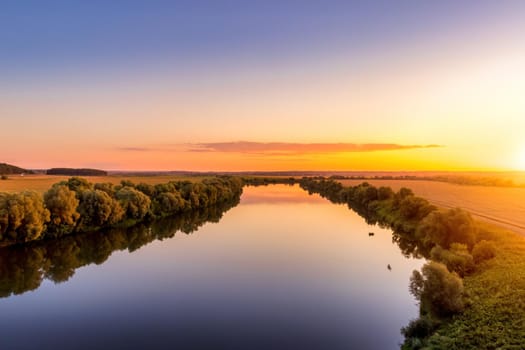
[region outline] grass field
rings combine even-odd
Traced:
[[[406,187],[412,189],[416,195],[424,198],[438,206],[448,208],[460,207],[468,211],[479,220],[487,221],[512,230],[525,236],[525,188],[485,187],[487,186],[466,186],[440,182],[428,181],[398,180],[368,180],[366,181],[375,186],[387,186],[397,190],[402,187]],[[340,180],[345,185],[356,185],[363,182],[363,180]]]
[[[35,191],[43,193],[49,189],[54,184],[61,181],[69,179],[72,176],[65,176],[43,175],[37,174],[39,175],[27,175],[23,176],[17,175],[9,175],[8,180],[0,180],[0,192],[19,192],[27,190]],[[141,176],[136,176],[111,175],[107,176],[81,176],[84,178],[93,183],[109,182],[117,185],[121,180],[128,180],[137,183],[143,182],[150,184],[166,183],[170,181],[178,181],[182,180],[197,181],[201,181],[208,177],[204,176],[191,176],[169,175]]]

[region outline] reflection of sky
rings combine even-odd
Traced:
[[[178,234],[171,240],[155,242],[133,253],[117,252],[103,265],[80,268],[70,281],[56,286],[46,282],[35,292],[0,300],[0,335],[3,344],[19,344],[21,349],[32,348],[37,340],[43,349],[56,345],[83,348],[102,348],[125,344],[126,348],[161,347],[182,345],[193,348],[262,348],[283,349],[294,348],[333,349],[354,347],[381,349],[396,348],[401,338],[398,330],[417,314],[417,307],[408,292],[408,276],[423,262],[404,259],[393,244],[388,231],[370,227],[345,207],[325,203],[308,204],[308,195],[295,187],[275,186],[264,188],[245,188],[244,198],[257,198],[262,189],[278,190],[283,201],[270,203],[265,200],[259,205],[241,205],[227,213],[219,224],[208,224],[191,235]],[[306,203],[289,202],[289,197],[303,197]],[[392,271],[386,270],[387,263],[393,267]],[[372,229],[376,236],[367,236]],[[31,333],[31,337],[18,336]]]
[[[245,192],[241,198],[241,203],[245,205],[252,204],[256,205],[278,204],[308,203],[313,204],[326,202],[327,201],[316,195],[309,196],[302,192],[298,192],[294,190],[284,190],[284,186],[275,186],[269,185],[267,186],[251,187],[247,191],[245,187]]]

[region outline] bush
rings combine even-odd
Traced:
[[[417,319],[411,320],[409,324],[401,329],[401,333],[407,338],[425,338],[432,334],[439,324],[438,322],[433,320],[428,317],[423,316]]]
[[[496,249],[494,243],[489,241],[483,240],[479,241],[474,247],[472,251],[472,255],[475,262],[477,264],[485,260],[491,259],[491,258],[495,257],[496,253]]]
[[[444,249],[440,246],[435,246],[430,252],[432,260],[440,262],[446,265],[449,271],[458,273],[462,277],[469,274],[473,272],[475,268],[473,256],[468,252],[466,245],[457,243],[453,243],[449,250]]]
[[[1,175],[0,179],[3,180],[8,180],[8,176],[6,175]]]

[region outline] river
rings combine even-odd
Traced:
[[[141,226],[124,230],[88,234],[22,248],[13,247],[0,250],[0,349],[155,349],[397,349],[403,339],[399,329],[418,316],[418,305],[407,289],[412,270],[421,268],[424,261],[403,256],[392,240],[391,231],[366,224],[364,220],[345,206],[332,204],[316,195],[310,196],[297,186],[273,185],[266,187],[246,187],[239,205],[183,218],[160,221],[149,227]]]

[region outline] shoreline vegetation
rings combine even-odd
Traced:
[[[275,184],[298,184],[310,194],[316,193],[336,204],[346,205],[370,223],[393,229],[392,239],[405,255],[429,260],[420,271],[415,271],[410,279],[409,290],[420,303],[420,317],[400,330],[405,337],[403,349],[519,348],[525,341],[525,240],[516,234],[498,227],[473,220],[469,213],[461,209],[441,209],[416,196],[406,187],[395,192],[389,187],[375,187],[365,182],[355,186],[345,186],[333,178],[251,177],[218,176],[203,178],[200,182],[174,181],[162,184],[133,183],[126,179],[118,185],[107,183],[93,184],[82,178],[74,177],[56,184],[42,195],[35,192],[0,193],[0,242],[11,247],[0,248],[0,298],[36,289],[45,277],[57,283],[70,279],[76,268],[92,263],[102,263],[116,250],[128,249],[132,251],[154,240],[172,237],[176,231],[191,232],[207,221],[218,221],[224,212],[238,204],[243,186],[260,186]]]
[[[106,176],[108,175],[107,171],[97,169],[81,168],[78,169],[74,168],[51,168],[46,171],[47,176],[48,175],[55,175],[78,176]]]
[[[432,205],[424,199],[415,196],[410,189],[402,188],[396,193],[388,187],[374,187],[365,182],[356,186],[345,186],[333,179],[319,179],[303,178],[298,184],[311,194],[316,193],[334,203],[346,205],[360,215],[370,224],[375,224],[392,229],[393,233],[392,239],[406,256],[423,257],[429,260],[420,271],[414,271],[410,279],[409,290],[420,303],[420,317],[412,321],[400,331],[406,337],[401,349],[519,349],[525,342],[525,240],[517,234],[489,224],[474,221],[468,212],[461,209],[441,209]]]
[[[124,179],[118,186],[111,183],[92,183],[83,178],[76,177],[54,184],[44,195],[31,191],[16,193],[0,193],[0,246],[26,243],[44,239],[57,238],[74,233],[87,232],[113,227],[128,227],[143,221],[148,221],[205,208],[214,205],[239,199],[242,192],[242,180],[234,177],[221,176],[213,178],[205,179],[199,182],[183,181],[171,181],[167,183],[153,185],[145,183],[136,184]]]

